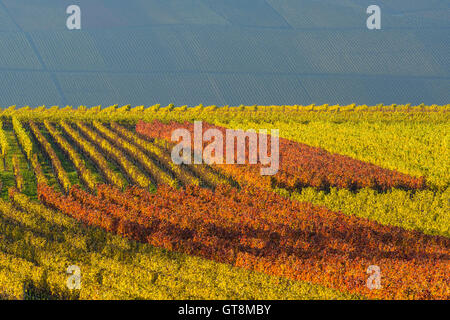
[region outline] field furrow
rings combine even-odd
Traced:
[[[140,165],[152,178],[158,184],[166,184],[176,188],[179,184],[178,181],[171,176],[167,171],[165,171],[159,166],[157,162],[152,159],[136,146],[101,124],[101,123],[94,121],[93,126],[97,131],[98,133],[103,135],[109,142],[115,144],[113,145],[117,147],[136,163]]]
[[[228,150],[224,150],[222,163],[215,164],[225,172],[232,175],[240,182],[249,183],[254,186],[279,187],[291,190],[299,190],[304,187],[312,186],[319,189],[326,190],[332,187],[355,190],[363,188],[371,188],[381,191],[385,191],[392,188],[417,189],[422,189],[426,187],[425,179],[412,177],[393,170],[384,169],[369,163],[360,161],[341,155],[329,153],[322,149],[312,147],[285,139],[279,137],[279,171],[272,177],[261,177],[261,169],[265,167],[261,162],[249,165],[250,160],[248,152],[249,148],[245,148],[244,164],[237,164],[238,149],[233,140],[232,153],[229,157],[227,155]],[[167,124],[157,121],[150,123],[139,122],[136,126],[136,131],[151,138],[164,139],[170,141],[172,132],[177,129],[187,129],[194,137],[194,124],[190,123],[179,124],[174,122]],[[201,140],[208,129],[217,129],[222,133],[223,145],[226,145],[227,129],[203,123]],[[201,154],[209,142],[202,142],[202,149],[196,150],[193,139],[189,144],[193,151]],[[259,135],[259,141],[264,136],[269,146],[272,142],[269,134]],[[255,152],[260,153],[259,144]],[[228,158],[232,160],[234,164],[229,163]],[[243,143],[248,146],[249,141]]]
[[[54,171],[58,181],[62,189],[67,193],[72,185],[66,171],[63,167],[59,158],[52,146],[41,132],[36,124],[32,121],[30,121],[29,124],[31,131],[40,145],[44,152],[51,162]]]
[[[444,285],[449,279],[446,271],[449,265],[449,239],[441,237],[432,237],[347,216],[307,204],[290,201],[270,192],[249,189],[237,190],[232,188],[214,191],[200,191],[193,188],[191,198],[183,191],[167,188],[159,188],[156,194],[150,194],[146,191],[134,189],[124,194],[117,190],[107,188],[96,197],[85,194],[80,190],[76,190],[67,198],[47,187],[40,185],[39,198],[46,204],[88,223],[136,240],[173,250],[196,255],[246,268],[271,274],[330,286],[336,289],[365,295],[375,298],[402,299],[448,299],[448,293]],[[371,265],[379,265],[384,271],[384,290],[375,292],[365,287],[366,269]],[[224,208],[230,208],[227,215],[253,218],[253,229],[243,223],[237,229],[213,219]],[[202,225],[195,218],[201,211],[207,217],[209,211],[211,215]],[[143,197],[143,208],[136,210],[135,204],[137,197]],[[209,201],[199,201],[198,192],[205,192]],[[195,207],[194,203],[204,203],[205,207]],[[257,229],[265,228],[267,232],[262,232]],[[272,226],[277,223],[285,226]],[[420,270],[413,274],[411,270]]]
[[[65,154],[70,160],[76,169],[81,180],[91,191],[95,191],[95,186],[97,183],[93,174],[86,166],[84,162],[81,158],[77,152],[48,121],[44,121],[44,124],[49,133],[54,140],[64,152]]]
[[[127,139],[128,143],[131,143],[138,147],[143,151],[149,154],[157,161],[160,166],[169,170],[181,181],[183,185],[200,185],[200,180],[187,170],[186,166],[182,166],[174,164],[171,158],[169,153],[154,143],[148,140],[142,138],[134,132],[130,131],[116,123],[112,122],[110,127],[114,130],[124,138]]]
[[[154,187],[154,186],[150,178],[143,173],[133,162],[133,160],[129,160],[122,151],[121,151],[86,125],[80,122],[77,122],[76,125],[85,136],[89,138],[91,142],[95,144],[109,159],[116,162],[127,176],[131,182],[137,185],[145,188]]]
[[[450,209],[448,127],[450,118],[449,105],[328,105],[242,106],[236,107],[155,105],[151,107],[113,104],[106,107],[22,107],[12,106],[0,112],[0,299],[314,299],[383,299],[450,300]],[[74,289],[68,281],[73,270],[81,270],[81,286]]]

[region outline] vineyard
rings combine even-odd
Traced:
[[[450,294],[450,105],[326,105],[301,106],[161,106],[57,107],[18,108],[12,106],[0,112],[0,299],[432,299],[449,300]],[[202,134],[213,128],[225,136],[228,129],[279,129],[279,170],[272,176],[261,176],[262,163],[251,164],[248,151],[242,164],[174,163],[172,133],[178,128],[195,135],[194,121],[203,121]],[[67,285],[71,265],[80,269],[81,283],[77,289]],[[369,286],[372,266],[379,268],[380,287]],[[199,146],[192,141],[187,146],[194,155]],[[268,133],[265,140],[269,143],[275,138]],[[202,150],[209,144],[203,141]]]

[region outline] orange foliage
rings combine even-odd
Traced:
[[[98,195],[92,195],[76,187],[72,188],[69,196],[65,196],[49,187],[40,184],[38,192],[41,201],[88,224],[95,225],[129,238],[165,248],[199,256],[270,274],[329,286],[340,290],[363,294],[372,298],[399,299],[450,299],[448,270],[449,266],[450,240],[444,237],[429,236],[395,227],[385,226],[368,220],[333,212],[325,208],[289,200],[271,192],[245,187],[240,190],[221,185],[214,191],[193,186],[180,190],[161,185],[155,194],[138,187],[130,187],[124,192],[115,187],[104,185],[98,186]],[[367,269],[371,264],[381,267],[382,289],[370,290],[366,287]]]

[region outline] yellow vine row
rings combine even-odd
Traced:
[[[36,124],[32,121],[30,121],[29,124],[32,132],[43,149],[48,156],[50,160],[56,176],[61,186],[65,192],[68,192],[71,186],[71,183],[67,174],[67,173],[62,166],[61,162],[56,153],[51,145],[43,135],[40,131]]]
[[[139,162],[146,170],[150,174],[151,174],[158,184],[166,184],[173,187],[178,187],[178,182],[167,173],[162,170],[158,165],[143,152],[137,147],[121,137],[98,122],[94,121],[93,126],[111,142],[115,142],[116,146],[120,147],[123,150],[135,161]]]
[[[150,179],[140,171],[140,169],[126,158],[126,157],[119,149],[115,147],[106,140],[99,135],[84,124],[80,122],[76,122],[78,128],[93,142],[104,152],[110,157],[114,159],[121,167],[130,178],[133,183],[141,187],[146,188],[150,187],[153,185]]]
[[[98,169],[103,175],[108,182],[120,188],[124,188],[124,184],[119,174],[110,169],[109,165],[107,161],[101,153],[97,151],[96,147],[86,140],[75,130],[67,123],[61,120],[60,124],[63,129],[77,145],[96,165]]]

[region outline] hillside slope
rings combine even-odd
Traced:
[[[290,0],[130,0],[86,0],[70,1],[36,0],[31,4],[23,0],[1,0],[0,5],[0,106],[45,104],[51,105],[166,104],[254,104],[365,103],[411,103],[446,104],[450,99],[450,32],[450,1],[430,0],[425,2],[417,0],[375,1],[382,8],[382,30],[375,31],[366,29],[366,9],[374,1]],[[82,29],[69,31],[66,27],[66,6],[78,3],[82,12]]]

